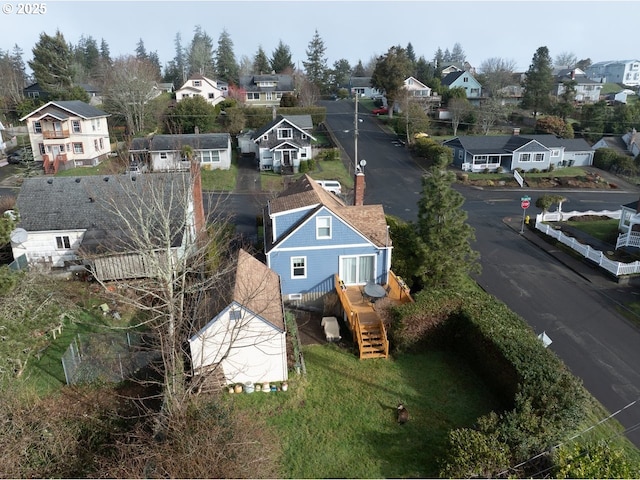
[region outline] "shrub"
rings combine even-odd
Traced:
[[[307,160],[301,160],[300,163],[299,168],[299,172],[301,173],[305,173],[309,171],[309,165]]]

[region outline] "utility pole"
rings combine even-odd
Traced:
[[[354,176],[357,172],[358,168],[358,98],[359,94],[356,92],[355,103],[354,129]]]

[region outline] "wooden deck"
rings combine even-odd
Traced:
[[[389,344],[387,334],[387,327],[376,309],[376,305],[381,305],[390,301],[397,303],[404,303],[413,301],[406,286],[391,271],[389,283],[385,286],[388,294],[385,300],[379,300],[380,303],[372,302],[363,294],[361,286],[345,286],[336,274],[335,281],[336,289],[350,329],[352,333],[354,342],[358,345],[360,358],[388,358],[389,352]]]

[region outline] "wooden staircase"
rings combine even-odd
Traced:
[[[360,324],[359,327],[358,341],[360,358],[387,358],[389,351],[389,343],[387,339],[386,330],[381,322],[368,324]]]

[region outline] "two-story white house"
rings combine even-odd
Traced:
[[[50,101],[19,120],[26,122],[32,149],[35,161],[42,161],[45,173],[54,175],[57,171],[82,166],[95,166],[107,157],[111,150],[107,120],[109,114],[82,101],[75,100],[71,101]]]
[[[212,105],[216,105],[224,100],[225,97],[226,87],[224,91],[216,80],[210,79],[202,75],[197,74],[189,78],[176,92],[176,101],[181,101],[182,99],[197,96],[201,96],[209,103]]]
[[[586,76],[593,80],[602,83],[610,82],[611,83],[616,83],[628,86],[636,86],[640,85],[640,60],[634,59],[629,60],[603,61],[594,63],[585,69]]]
[[[442,80],[442,85],[448,87],[449,89],[458,88],[462,88],[465,90],[466,96],[470,103],[477,105],[482,97],[482,86],[469,71],[458,71],[447,74]]]

